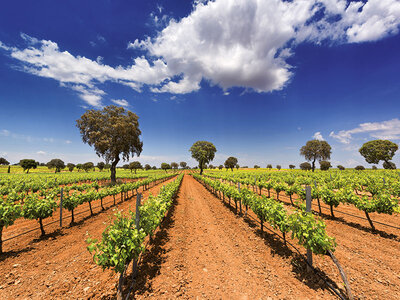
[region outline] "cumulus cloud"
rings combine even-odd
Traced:
[[[324,139],[321,133],[322,132],[316,132],[313,136],[313,138],[320,141],[324,141]]]
[[[44,151],[39,151],[35,154],[44,155],[47,153]]]
[[[367,133],[370,137],[378,139],[399,140],[400,138],[400,120],[396,118],[391,120],[380,122],[369,122],[360,124],[359,126],[353,129],[347,130],[342,130],[337,133],[332,131],[329,136],[335,139],[344,144],[349,144],[353,138],[353,134],[358,134]]]
[[[118,106],[128,107],[129,105],[128,101],[124,99],[112,99],[111,101],[115,104],[120,105]]]
[[[258,92],[267,92],[283,89],[293,75],[293,69],[286,61],[294,52],[297,45],[305,41],[318,44],[326,39],[334,43],[357,43],[373,41],[398,32],[400,21],[400,0],[378,0],[358,1],[336,0],[295,0],[291,1],[275,0],[217,0],[213,1],[197,0],[193,4],[193,10],[189,15],[179,20],[153,15],[157,24],[162,20],[162,28],[155,37],[149,37],[129,43],[127,47],[143,51],[146,56],[133,58],[133,64],[126,66],[111,66],[103,64],[101,60],[94,60],[60,50],[55,42],[22,35],[29,47],[22,49],[7,46],[0,42],[0,48],[11,53],[11,57],[21,62],[23,71],[39,76],[51,78],[76,91],[85,102],[93,106],[101,106],[101,99],[106,93],[96,86],[108,81],[126,85],[139,92],[145,84],[155,93],[185,94],[199,90],[202,80],[221,87],[225,93],[231,87],[240,87]]]
[[[0,136],[9,136],[10,135],[10,131],[6,130],[7,129],[2,129],[0,132]]]

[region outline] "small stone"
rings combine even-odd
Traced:
[[[86,286],[83,290],[86,294],[90,288],[89,285],[87,288]]]
[[[204,273],[205,272],[207,272],[209,271],[205,268],[203,268]]]
[[[14,263],[13,268],[16,268],[22,265],[19,264],[15,264]]]

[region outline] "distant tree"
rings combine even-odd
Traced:
[[[291,164],[289,166],[290,169],[295,169],[295,165]]]
[[[46,166],[46,164],[45,163],[41,163],[38,165],[42,166]]]
[[[233,172],[233,168],[237,165],[238,161],[236,157],[228,157],[225,162],[224,165],[226,169],[231,169]]]
[[[177,170],[179,166],[178,163],[174,162],[171,163],[171,168],[176,170],[176,168]]]
[[[125,170],[128,170],[129,168],[129,164],[125,164],[121,167]]]
[[[215,167],[211,164],[207,167],[210,169],[214,169]]]
[[[97,167],[101,172],[105,167],[105,163],[104,162],[100,162],[98,164],[97,162]]]
[[[361,165],[359,165],[355,167],[355,170],[365,170],[365,167]]]
[[[363,145],[359,150],[360,154],[364,157],[367,162],[373,164],[377,164],[381,161],[385,162],[387,167],[391,167],[390,161],[393,157],[398,149],[398,145],[388,140],[374,140],[364,143]]]
[[[75,167],[75,164],[71,163],[68,163],[66,167],[67,167],[70,172],[72,172]]]
[[[202,175],[203,171],[204,165],[207,164],[213,160],[216,152],[217,152],[216,148],[212,143],[205,141],[196,141],[191,147],[189,151],[191,152],[192,156],[195,160],[199,162],[200,171],[200,175]]]
[[[139,128],[138,116],[131,111],[127,111],[123,108],[112,105],[103,108],[103,110],[89,110],[85,112],[77,122],[77,126],[80,130],[83,142],[93,146],[98,156],[104,158],[106,163],[111,162],[111,183],[116,184],[116,167],[121,158],[125,161],[128,161],[130,156],[139,155],[142,151],[143,143],[140,139],[141,132]]]
[[[383,168],[386,169],[396,169],[396,165],[392,162],[386,162],[386,160],[383,164]]]
[[[54,173],[61,172],[61,170],[65,168],[65,164],[62,160],[58,158],[55,158],[53,159],[47,163],[47,167],[50,169],[55,169]]]
[[[300,150],[300,155],[304,156],[307,161],[312,161],[312,170],[314,173],[315,167],[315,162],[317,161],[321,161],[330,159],[331,151],[331,147],[326,141],[322,141],[314,139],[307,142],[305,146],[303,146]]]
[[[83,165],[81,164],[77,164],[76,167],[78,170],[78,172],[83,169]]]
[[[246,169],[249,167],[247,166],[243,166],[240,168]]]
[[[149,164],[145,164],[145,170],[147,171],[151,169],[151,166]]]
[[[279,171],[281,169],[281,165],[277,165],[276,167]]]
[[[152,167],[153,170],[157,170],[157,167],[155,166]]]
[[[235,166],[237,170],[240,168],[239,164],[236,164]]]
[[[378,168],[376,166],[372,166],[372,170],[377,170]]]
[[[29,173],[30,168],[31,169],[35,169],[37,168],[37,164],[36,164],[35,160],[31,159],[22,159],[21,161],[20,159],[19,165],[23,168],[24,172],[26,169],[26,173]]]
[[[312,168],[310,163],[306,162],[300,164],[300,169],[303,170],[311,170],[311,168]]]
[[[135,161],[129,164],[129,170],[130,168],[132,173],[132,170],[135,170],[135,175],[137,171],[137,169],[143,169],[143,167],[139,161]]]
[[[261,167],[258,165],[254,165],[254,167],[252,168],[257,169]]]
[[[10,164],[5,158],[1,157],[0,158],[0,165],[9,165]]]
[[[272,169],[272,165],[271,164],[267,164],[266,168],[271,169]]]
[[[187,167],[187,163],[182,161],[181,163],[180,161],[180,166],[183,170],[184,169]]]
[[[104,168],[107,170],[110,170],[111,166],[109,163],[106,163]]]
[[[168,169],[171,169],[171,166],[167,163],[162,163],[161,165],[161,169],[165,170],[166,173]]]
[[[94,163],[92,162],[87,162],[82,165],[82,169],[86,171],[87,172],[91,169],[95,168],[94,167]]]
[[[339,165],[336,167],[340,170],[345,170],[345,167],[341,165]]]
[[[223,165],[219,165],[218,169],[219,167],[219,170],[222,170],[223,169]]]
[[[331,163],[328,161],[320,161],[320,169],[326,171],[327,169],[328,171],[331,166]]]

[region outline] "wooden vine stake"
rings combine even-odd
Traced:
[[[135,213],[136,217],[135,224],[136,229],[139,230],[140,228],[140,210],[142,194],[140,193],[137,194],[136,205],[136,209]],[[136,278],[137,272],[137,259],[135,259],[133,260],[132,273],[132,281]]]
[[[60,199],[60,227],[62,227],[62,210],[63,206],[62,208],[63,198],[63,188],[61,188]]]
[[[337,267],[344,283],[347,294],[347,296],[349,300],[353,300],[354,299],[351,291],[350,285],[347,279],[346,273],[345,272],[341,266],[339,262],[334,255],[329,249],[328,252],[328,253],[331,258]]]
[[[311,212],[311,203],[312,199],[311,194],[311,188],[310,186],[306,186],[306,212]],[[312,251],[311,249],[307,249],[307,270],[308,272],[312,270]]]

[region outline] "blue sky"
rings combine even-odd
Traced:
[[[159,166],[161,162],[186,161],[193,166],[188,149],[196,140],[207,140],[214,143],[218,151],[213,164],[218,166],[229,156],[237,156],[240,165],[298,165],[305,160],[299,154],[299,148],[312,138],[324,139],[333,147],[331,163],[352,167],[360,164],[368,166],[357,150],[366,141],[379,138],[389,139],[397,143],[400,139],[400,55],[400,0],[372,0],[360,2],[337,0],[301,1],[258,0],[174,1],[15,1],[3,4],[0,16],[0,154],[13,163],[27,157],[46,162],[53,158],[60,158],[67,162],[99,161],[92,148],[82,143],[75,121],[87,110],[113,104],[122,105],[138,114],[144,147],[139,162]],[[400,166],[400,153],[393,161]]]

